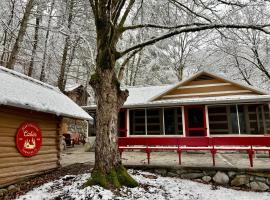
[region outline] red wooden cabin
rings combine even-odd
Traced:
[[[227,146],[243,145],[252,146],[252,142],[245,143],[245,138],[252,138],[254,145],[267,146],[270,141],[267,135],[270,131],[270,94],[266,91],[233,81],[213,73],[202,71],[195,74],[188,79],[174,85],[142,87],[132,87],[128,88],[130,95],[119,114],[119,135],[121,144],[126,145],[137,145],[133,141],[137,141],[138,145],[149,142],[154,145],[153,141],[159,142],[153,138],[163,138],[162,141],[169,140],[173,138],[177,140],[183,138],[188,138],[189,143],[182,144],[186,146],[202,146],[194,141],[201,141],[205,138],[209,138],[213,141],[219,141],[225,137],[229,137],[221,140],[224,142],[216,144]],[[95,105],[83,107],[95,118]],[[94,136],[95,132],[94,127],[90,128],[89,136]],[[260,145],[261,137],[266,138],[266,144],[265,142]],[[207,146],[215,146],[215,144],[208,143]],[[211,138],[220,138],[215,140]],[[172,143],[173,146],[177,145]]]

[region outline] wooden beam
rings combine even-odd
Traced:
[[[220,86],[224,86],[233,85],[230,83],[215,83],[211,84],[207,84],[199,85],[194,85],[182,86],[178,87],[178,89],[182,89],[197,88],[212,87]]]
[[[197,93],[183,94],[167,95],[166,95],[162,98],[167,98],[182,97],[187,97],[202,96],[209,95],[209,96],[213,95],[226,94],[233,94],[244,93],[248,93],[252,91],[248,90],[235,90],[233,91],[223,91],[213,92]]]

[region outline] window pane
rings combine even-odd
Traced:
[[[239,133],[238,128],[238,122],[236,109],[236,105],[234,105],[230,106],[230,108],[231,121],[232,127],[232,132],[233,134],[237,134]]]
[[[129,111],[130,125],[130,135],[145,135],[145,110],[143,109],[139,109],[141,110],[131,110]]]
[[[93,124],[91,124],[89,123],[88,131],[88,135],[89,137],[92,136],[96,136],[96,112],[92,112],[88,114],[93,118]]]
[[[163,134],[162,125],[163,122],[162,117],[162,109],[160,108],[156,109],[147,109],[147,135],[159,135]]]
[[[179,135],[183,134],[182,127],[182,117],[181,108],[164,108],[164,115],[165,133],[167,135]]]
[[[208,115],[209,123],[210,135],[227,134],[229,133],[228,121],[227,112],[227,106],[209,106],[208,109]],[[229,110],[229,107],[228,108]]]
[[[125,110],[121,110],[118,115],[118,136],[121,137],[125,137],[126,135],[126,123],[125,119],[126,115],[126,111]]]

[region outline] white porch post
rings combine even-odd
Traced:
[[[238,128],[238,132],[240,136],[241,132],[241,131],[239,117],[238,106],[236,103],[236,110],[237,118]]]
[[[186,133],[185,120],[184,107],[185,106],[181,106],[182,120],[182,126],[183,132],[183,136],[186,137]]]
[[[130,126],[129,113],[129,109],[126,110],[127,114],[126,115],[127,118],[126,121],[127,119],[126,124],[127,128],[126,126],[127,132],[127,137],[129,137],[130,133]]]
[[[209,121],[208,108],[208,107],[209,106],[205,105],[205,111],[206,123],[207,133],[207,137],[211,136],[210,135]]]

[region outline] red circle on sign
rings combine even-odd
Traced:
[[[17,132],[16,139],[16,145],[18,150],[23,156],[30,157],[36,155],[40,149],[42,144],[42,136],[41,131],[37,124],[30,122],[26,122],[21,125]]]

